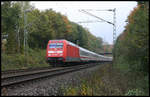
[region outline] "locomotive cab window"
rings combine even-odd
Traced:
[[[49,46],[49,48],[63,48],[63,43],[51,43]]]

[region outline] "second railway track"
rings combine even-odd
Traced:
[[[47,69],[36,71],[30,72],[26,72],[22,73],[9,76],[5,76],[3,75],[1,79],[1,86],[4,87],[5,87],[16,84],[23,83],[25,82],[34,80],[46,77],[52,77],[54,76],[63,74],[75,71],[86,68],[91,67],[97,65],[95,64],[90,65],[92,64],[87,64],[85,65],[80,65],[68,67],[64,67],[54,68],[49,69],[45,70]]]

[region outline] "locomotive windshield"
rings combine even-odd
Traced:
[[[49,48],[63,48],[63,43],[51,43],[49,46]]]

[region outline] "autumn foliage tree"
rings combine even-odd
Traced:
[[[122,63],[126,63],[129,64],[129,67],[131,70],[138,71],[148,72],[149,70],[148,65],[149,67],[149,6],[148,2],[144,1],[146,2],[142,1],[144,2],[138,2],[138,4],[136,8],[132,11],[128,17],[128,23],[125,27],[125,29],[123,33],[119,36],[116,42],[115,49],[114,48],[115,53],[115,55],[114,53],[116,63],[120,61],[122,61]]]
[[[64,15],[51,9],[46,9],[48,10],[41,11],[31,6],[29,2],[24,2],[18,1],[20,2],[14,1],[16,2],[8,1],[2,3],[2,33],[7,34],[8,34],[8,36],[6,50],[8,54],[12,53],[14,54],[18,52],[19,53],[23,53],[24,51],[24,29],[26,29],[28,34],[27,35],[27,43],[29,47],[29,48],[34,49],[36,48],[41,49],[45,49],[49,40],[54,39],[65,39],[70,41],[80,46],[88,49],[93,51],[100,52],[102,51],[102,40],[100,37],[96,37],[90,33],[87,29],[83,28],[82,26],[71,21]],[[27,23],[25,26],[24,14],[25,10],[30,10],[30,11],[26,13],[27,18],[26,19]]]

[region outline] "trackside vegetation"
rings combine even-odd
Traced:
[[[80,80],[80,83],[74,83],[74,81],[71,85],[65,86],[62,85],[61,89],[60,90],[60,94],[66,96],[148,96],[149,94],[148,77],[149,76],[143,76],[141,72],[133,72],[123,71],[119,69],[121,68],[112,68],[112,64],[103,64],[105,65],[101,66],[96,70],[88,74],[88,76],[81,77],[79,80]],[[136,76],[138,77],[135,77]]]
[[[29,49],[29,54],[27,58],[27,62],[26,59],[26,58],[24,54],[16,53],[18,54],[8,54],[2,53],[1,56],[1,61],[2,59],[1,63],[2,65],[1,64],[1,69],[2,71],[9,70],[24,69],[35,68],[42,67],[46,67],[50,66],[47,62],[46,64],[45,58],[46,54],[45,56],[46,50],[36,49]]]
[[[133,81],[133,87],[130,89],[128,91],[125,95],[130,95],[128,96],[135,95],[137,94],[135,93],[146,93],[142,95],[149,95],[149,2],[147,1],[138,1],[138,4],[136,8],[132,11],[128,17],[127,22],[128,22],[126,26],[125,25],[125,29],[121,35],[117,38],[116,43],[114,47],[114,66],[122,71],[122,74],[123,72],[125,77],[126,75],[127,74],[134,75],[131,81]]]

